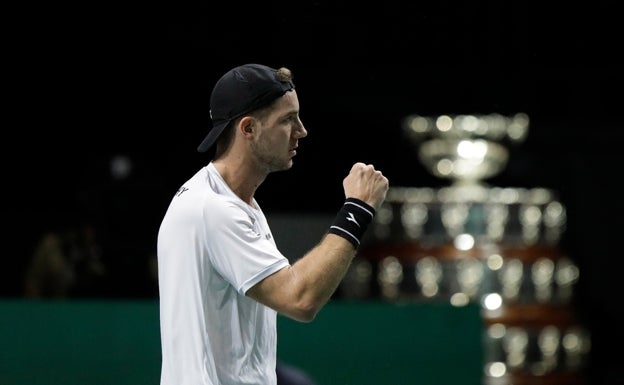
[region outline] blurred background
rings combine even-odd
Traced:
[[[591,332],[591,352],[586,370],[592,384],[610,384],[618,375],[623,340],[621,306],[617,303],[623,271],[621,243],[623,205],[619,180],[623,163],[621,158],[623,69],[621,16],[614,1],[598,0],[588,4],[537,4],[521,1],[495,2],[402,2],[393,0],[368,4],[340,1],[209,2],[45,4],[14,10],[8,44],[9,79],[7,169],[13,186],[7,200],[9,234],[0,283],[0,295],[10,303],[18,299],[100,299],[154,301],[157,297],[155,246],[159,223],[176,188],[210,160],[195,150],[210,127],[208,105],[212,85],[230,67],[251,62],[288,67],[293,71],[308,137],[301,140],[293,170],[268,176],[256,197],[275,226],[276,238],[289,258],[296,259],[316,241],[343,201],[342,179],[356,160],[373,164],[389,178],[392,187],[445,187],[450,181],[434,176],[418,157],[419,144],[405,134],[403,122],[408,115],[525,114],[531,119],[525,141],[508,144],[509,159],[502,171],[486,181],[491,186],[550,189],[567,210],[566,225],[558,246],[578,267],[580,273],[571,305],[578,320]]]

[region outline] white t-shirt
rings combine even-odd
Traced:
[[[278,250],[263,212],[254,200],[254,208],[245,203],[232,192],[213,165],[209,164],[201,169],[178,190],[173,198],[160,226],[157,242],[162,360],[161,385],[236,385],[243,384],[276,385],[277,312],[244,295],[246,291],[264,278],[289,265],[288,260]]]

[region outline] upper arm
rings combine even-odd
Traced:
[[[246,293],[246,295],[284,315],[299,321],[306,322],[311,321],[314,317],[317,311],[311,304],[306,305],[302,300],[303,296],[298,291],[296,271],[292,266],[287,266],[264,278],[249,289]]]

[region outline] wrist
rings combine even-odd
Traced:
[[[330,227],[328,232],[342,237],[352,243],[355,248],[359,247],[362,238],[375,215],[375,209],[371,206],[359,199],[355,198],[347,198],[342,207],[336,216],[333,223]]]

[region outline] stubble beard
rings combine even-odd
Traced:
[[[292,160],[288,156],[288,158],[281,157],[282,153],[276,151],[268,145],[264,145],[256,142],[252,146],[253,151],[259,163],[265,170],[267,174],[271,172],[287,170],[291,168],[293,164]]]

